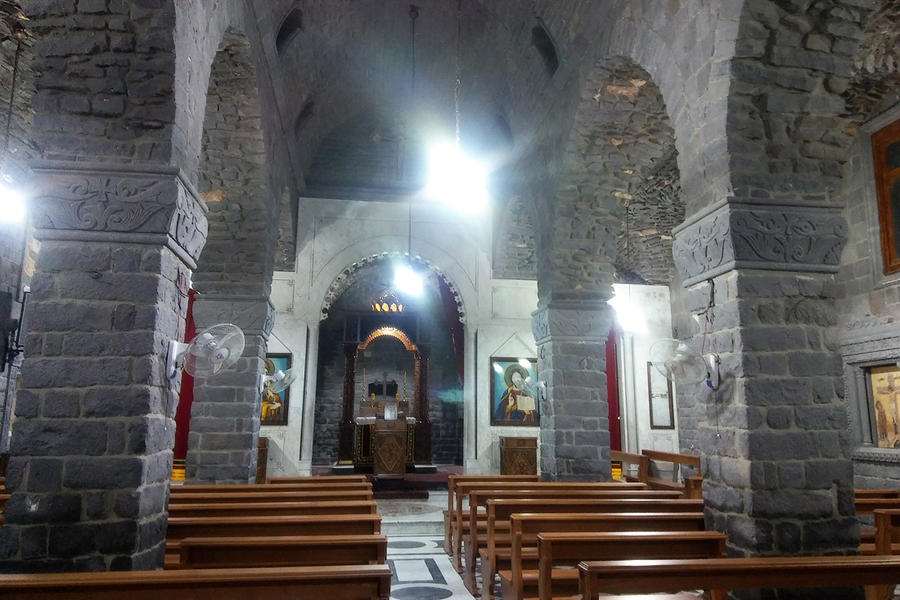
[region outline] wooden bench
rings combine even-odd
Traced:
[[[498,571],[511,569],[512,548],[511,519],[515,513],[545,514],[550,513],[623,513],[627,512],[640,513],[672,513],[703,512],[703,500],[675,499],[632,498],[605,499],[601,498],[563,499],[518,499],[491,499],[487,501],[487,541],[485,546],[479,549],[479,556],[486,597],[491,599],[493,586],[488,587],[488,582],[493,582]],[[533,547],[536,554],[536,539]]]
[[[252,492],[208,492],[184,493],[170,496],[170,504],[205,503],[268,502],[312,502],[335,501],[363,501],[374,500],[372,491],[327,491],[305,492],[290,491],[262,493]]]
[[[262,600],[272,598],[327,598],[331,600],[388,600],[390,595],[391,569],[386,565],[339,565],[327,567],[288,567],[245,569],[216,569],[159,571],[6,575],[0,578],[0,596],[12,600],[158,600],[162,597],[196,600]]]
[[[580,561],[646,558],[710,558],[726,556],[726,536],[720,532],[708,531],[667,531],[663,532],[625,531],[612,533],[606,532],[540,533],[537,537],[537,551],[538,569],[521,570],[522,586],[517,592],[513,586],[512,571],[501,572],[501,583],[504,600],[511,597],[526,598],[538,597],[542,600],[550,600],[562,594],[570,596],[578,594],[579,580],[577,565]],[[523,557],[523,564],[528,562]]]
[[[900,509],[875,509],[874,514],[876,535],[874,544],[875,548],[874,553],[878,555],[900,555]],[[890,600],[893,596],[893,586],[874,586],[869,595],[874,600]]]
[[[657,532],[668,531],[703,531],[705,526],[703,512],[691,512],[683,513],[673,512],[667,513],[548,513],[541,514],[527,513],[514,514],[511,518],[511,540],[510,569],[505,578],[510,582],[506,585],[514,590],[522,589],[522,574],[525,568],[535,568],[538,559],[537,548],[537,536],[541,533],[552,533],[647,531]]]
[[[326,535],[371,535],[380,533],[381,515],[348,514],[327,516],[323,515],[289,516],[183,517],[169,517],[166,544],[167,561],[171,564],[173,560],[172,556],[180,556],[180,540],[191,537],[260,537]]]
[[[900,556],[788,556],[753,558],[671,559],[588,561],[578,563],[583,600],[594,600],[603,594],[644,594],[701,589],[716,590],[720,598],[725,590],[756,588],[843,587],[849,582],[862,586],[894,584],[900,580]],[[662,600],[666,596],[654,596]]]
[[[213,492],[226,494],[231,493],[257,493],[264,494],[274,492],[312,492],[335,491],[372,491],[371,484],[364,482],[329,482],[325,483],[253,484],[217,485],[199,485],[171,486],[170,496],[174,497],[182,494],[205,493]]]
[[[637,483],[604,482],[488,482],[456,483],[456,502],[451,529],[451,534],[453,538],[453,555],[454,565],[458,572],[462,572],[462,539],[467,533],[471,535],[472,531],[463,531],[464,525],[462,515],[465,508],[469,508],[469,528],[477,528],[478,516],[478,505],[465,507],[466,502],[471,492],[475,490],[519,490],[532,489],[536,490],[545,489],[601,489],[608,488],[614,490],[646,489],[646,484]]]
[[[356,482],[369,483],[368,478],[363,474],[356,474],[352,475],[322,475],[279,477],[270,477],[265,480],[267,484],[313,483],[324,482],[322,483],[345,482]]]
[[[880,510],[889,510],[900,509],[900,497],[886,496],[877,496],[874,495],[866,497],[856,497],[854,504],[857,516],[862,515],[869,515],[874,516],[875,511]],[[860,533],[860,553],[870,555],[876,553],[875,545],[876,543],[876,528],[861,524]]]
[[[534,498],[539,499],[576,499],[580,498],[613,499],[631,497],[650,497],[665,498],[680,497],[678,492],[648,490],[644,484],[617,484],[600,486],[569,483],[559,483],[550,485],[542,484],[538,487],[514,489],[473,489],[468,493],[470,509],[468,526],[460,528],[456,541],[458,554],[453,556],[458,572],[464,573],[470,571],[474,574],[474,563],[478,556],[478,549],[486,543],[487,535],[487,520],[485,515],[482,526],[478,522],[482,508],[486,508],[487,502],[492,499]]]
[[[620,463],[622,472],[621,480],[628,482],[646,482],[649,475],[649,459],[646,455],[638,454],[615,450],[610,450],[610,461]]]
[[[443,511],[444,531],[444,542],[443,547],[445,552],[449,555],[453,555],[453,549],[451,527],[455,502],[455,498],[457,483],[514,481],[525,482],[535,482],[540,481],[540,477],[536,475],[476,475],[452,474],[448,476],[448,508]],[[462,519],[468,519],[468,510],[463,510]]]
[[[696,455],[666,452],[644,449],[641,454],[647,457],[649,463],[644,482],[652,489],[672,489],[681,491],[687,496],[692,495],[696,496],[702,484],[702,477],[700,457]],[[660,477],[658,463],[668,463],[672,465],[672,479]],[[689,470],[686,475],[685,467]],[[692,480],[689,485],[688,480]]]
[[[282,536],[272,537],[228,537],[186,538],[181,541],[179,568],[195,569],[216,568],[249,568],[291,566],[311,566],[386,564],[387,539],[383,534],[369,535]]]
[[[871,498],[900,498],[900,489],[854,489],[856,499]]]
[[[243,516],[249,515],[256,516],[326,515],[347,514],[377,514],[377,504],[373,499],[363,501],[301,502],[261,502],[213,503],[196,503],[170,504],[168,510],[170,517],[210,517]]]

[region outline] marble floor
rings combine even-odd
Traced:
[[[413,500],[391,499],[378,501],[379,512],[382,516],[382,530],[388,537],[388,561],[394,574],[391,589],[391,598],[397,600],[472,600],[473,596],[467,591],[459,574],[455,571],[449,558],[443,549],[443,523],[442,510],[447,506],[447,492],[431,491],[427,500]]]

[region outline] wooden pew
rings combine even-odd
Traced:
[[[336,501],[364,501],[373,500],[373,492],[360,490],[350,492],[330,491],[326,490],[313,492],[296,492],[292,491],[264,493],[250,492],[228,493],[208,492],[186,493],[170,496],[170,504],[205,503],[267,502],[313,502]]]
[[[493,586],[488,587],[488,582],[493,582],[498,571],[511,569],[510,563],[512,555],[513,537],[511,530],[511,517],[517,513],[543,514],[552,513],[662,513],[703,512],[703,500],[642,498],[632,498],[532,499],[491,499],[487,501],[487,515],[488,519],[486,545],[478,550],[486,597],[491,599]],[[536,557],[536,540],[532,548]]]
[[[673,513],[546,513],[542,514],[526,513],[514,514],[511,518],[511,545],[509,587],[513,590],[522,590],[523,572],[526,563],[522,561],[527,558],[533,562],[537,561],[537,534],[556,532],[569,533],[582,532],[665,531],[703,531],[705,526],[702,512]]]
[[[471,531],[464,531],[464,523],[462,516],[466,501],[473,490],[492,490],[555,489],[577,489],[581,487],[587,489],[595,488],[600,489],[606,488],[622,490],[646,489],[646,485],[641,483],[597,482],[592,483],[580,482],[469,482],[456,484],[456,502],[451,529],[451,534],[453,538],[453,555],[454,565],[458,572],[462,572],[462,537],[467,534],[471,535]],[[477,527],[477,506],[469,506],[469,528]]]
[[[265,480],[267,484],[314,483],[323,482],[323,483],[346,482],[357,482],[368,483],[368,478],[363,474],[355,474],[351,475],[328,475],[277,477],[270,477]]]
[[[537,586],[539,600],[552,600],[555,594],[574,595],[578,593],[579,575],[576,566],[580,561],[646,558],[710,558],[726,556],[726,536],[720,532],[708,531],[670,531],[662,532],[627,531],[612,533],[604,532],[538,533],[538,570],[522,570],[522,587],[514,597],[534,597],[534,591]],[[504,600],[514,596],[508,594],[506,590],[517,591],[512,587],[511,572],[501,572],[501,582]]]
[[[303,502],[248,502],[226,503],[198,503],[170,504],[168,508],[170,517],[210,517],[243,516],[249,515],[256,516],[326,515],[347,514],[377,514],[377,503],[373,500],[359,501]]]
[[[680,498],[680,492],[647,490],[644,484],[626,484],[584,487],[584,484],[564,483],[556,483],[551,485],[543,484],[539,487],[514,489],[473,489],[468,493],[470,509],[468,527],[461,528],[456,539],[458,554],[453,557],[459,573],[471,571],[474,578],[474,565],[478,555],[479,548],[485,545],[487,538],[487,524],[485,516],[484,527],[477,526],[478,512],[473,515],[472,510],[478,510],[482,507],[486,508],[488,501],[492,499],[512,498],[575,499],[582,498],[611,499],[631,497]]]
[[[685,481],[690,477],[702,477],[700,457],[696,455],[666,452],[645,449],[640,453],[648,458],[649,462],[645,483],[652,489],[670,489],[679,490],[686,494],[689,490],[686,483],[678,480],[679,473]],[[655,471],[659,462],[672,463],[674,479],[668,479],[657,476]],[[691,490],[696,489],[699,483],[695,480],[691,485]],[[688,467],[692,471],[684,475],[684,467]]]
[[[900,498],[900,489],[854,489],[855,499],[874,498]]]
[[[857,515],[874,515],[876,510],[889,510],[900,509],[900,497],[882,496],[873,496],[856,497],[854,505]],[[868,526],[862,525],[860,531],[861,540],[859,549],[861,554],[876,554],[876,528]]]
[[[275,492],[304,492],[345,491],[351,492],[360,491],[371,491],[371,484],[364,482],[329,482],[325,483],[301,483],[267,484],[202,485],[180,485],[171,487],[170,495],[175,496],[183,494],[188,494],[209,492],[222,493],[258,493],[263,494]]]
[[[622,470],[622,480],[628,482],[646,482],[649,475],[649,459],[646,455],[638,454],[615,450],[610,450],[610,460],[621,463]]]
[[[282,536],[272,537],[258,537],[186,538],[181,541],[179,568],[188,569],[227,568],[250,568],[292,566],[310,566],[386,564],[387,539],[383,534],[369,535]]]
[[[875,530],[874,554],[881,555],[900,555],[900,509],[878,509],[874,510]],[[894,595],[894,585],[873,586],[870,591],[869,596],[871,600],[891,600]]]
[[[455,502],[455,498],[457,483],[514,481],[527,482],[535,482],[540,481],[540,477],[536,475],[478,475],[452,474],[448,476],[448,508],[443,511],[444,527],[444,543],[443,548],[448,555],[453,555],[453,549],[451,527]],[[468,510],[463,510],[462,519],[468,519]]]
[[[722,590],[758,588],[845,587],[849,581],[861,586],[880,584],[894,584],[900,580],[900,556],[788,556],[753,558],[669,559],[585,561],[578,564],[583,600],[595,600],[601,593],[620,594],[645,594],[699,589]]]
[[[371,535],[380,533],[381,515],[347,514],[349,515],[330,515],[281,516],[193,517],[169,517],[166,544],[167,561],[171,564],[172,556],[180,556],[180,541],[189,537],[258,537],[326,535]]]
[[[328,567],[286,567],[247,569],[219,569],[46,574],[34,575],[4,575],[0,580],[0,596],[12,600],[157,600],[163,597],[196,600],[262,600],[272,598],[327,598],[331,600],[388,600],[390,595],[391,569],[386,565],[340,565]]]

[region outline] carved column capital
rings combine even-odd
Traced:
[[[542,307],[532,313],[532,329],[535,340],[538,345],[542,344],[551,340],[561,340],[590,341],[606,339],[612,322],[612,310],[605,302],[595,306],[556,306],[552,305]]]
[[[32,213],[36,236],[40,239],[52,239],[157,244],[166,245],[193,269],[207,238],[207,210],[196,191],[177,168],[169,167],[59,162],[41,162],[31,165],[37,189],[32,199]]]
[[[805,203],[768,202],[756,200],[729,199],[720,202],[695,215],[673,230],[676,236],[673,248],[674,259],[686,287],[737,268],[835,273],[839,268],[841,251],[848,238],[848,228],[839,206]]]

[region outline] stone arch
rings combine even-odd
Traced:
[[[276,223],[274,216],[277,212],[276,195],[269,190],[258,76],[249,40],[237,27],[227,27],[223,34],[211,65],[201,143],[201,160],[197,176],[199,191],[209,209],[209,235],[193,276],[193,287],[199,293],[192,312],[198,329],[222,322],[234,323],[244,330],[246,344],[244,353],[227,378],[195,380],[186,466],[186,478],[193,481],[248,482],[255,478],[256,446],[259,424],[259,403],[258,374],[262,372],[267,338],[272,326],[273,312],[268,300],[275,257]],[[229,409],[222,408],[221,402],[229,402]]]
[[[548,245],[560,248],[545,255],[552,263],[541,270],[547,275],[539,286],[540,295],[568,300],[584,297],[607,297],[618,270],[632,278],[638,266],[629,247],[651,223],[660,198],[673,207],[678,223],[683,215],[679,194],[653,195],[653,182],[671,181],[673,168],[677,176],[675,136],[661,92],[647,71],[633,60],[624,56],[613,56],[597,61],[584,85],[565,155],[566,162],[557,179],[557,190],[553,208],[557,215]],[[671,269],[671,216],[663,228],[653,228],[656,242],[662,242],[662,251],[653,253]],[[636,200],[645,209],[637,210],[632,204]],[[624,230],[630,219],[637,227]]]
[[[369,255],[351,264],[340,272],[333,280],[329,286],[323,300],[320,315],[321,320],[327,318],[330,309],[334,303],[352,283],[356,274],[362,270],[385,261],[401,259],[409,256],[398,252],[381,252],[383,253]],[[453,296],[461,324],[465,322],[465,312],[461,295],[457,287],[445,273],[431,261],[420,256],[414,256],[411,262],[420,267],[424,267],[433,272],[447,285]]]

